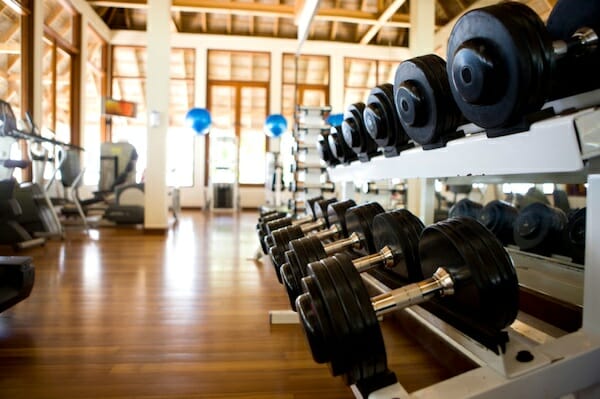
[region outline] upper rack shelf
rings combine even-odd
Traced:
[[[600,109],[588,108],[577,112],[540,121],[532,125],[529,131],[496,138],[489,138],[482,132],[469,134],[465,137],[449,142],[446,147],[430,150],[423,150],[420,146],[404,151],[399,156],[391,158],[377,157],[366,163],[355,162],[349,165],[329,168],[330,179],[335,182],[358,181],[371,181],[396,178],[466,178],[471,181],[480,181],[489,183],[511,181],[542,182],[548,181],[577,183],[586,181],[587,171],[586,160],[600,155]]]

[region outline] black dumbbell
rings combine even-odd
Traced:
[[[485,205],[481,210],[479,216],[479,221],[493,233],[502,243],[504,245],[514,244],[513,226],[518,214],[518,210],[510,204],[506,202],[498,200],[494,200]]]
[[[406,60],[400,63],[396,71],[394,83],[394,97],[395,107],[402,127],[408,136],[425,149],[431,149],[445,146],[449,140],[465,136],[463,132],[457,132],[457,127],[465,120],[451,95],[446,68],[446,62],[436,54],[431,54]]]
[[[415,281],[422,278],[418,264],[417,246],[420,235],[424,227],[423,223],[415,216],[406,210],[396,210],[384,213],[382,208],[371,207],[353,213],[354,209],[349,209],[347,215],[348,231],[352,233],[345,239],[324,244],[320,240],[309,237],[290,241],[290,250],[286,252],[287,262],[282,265],[281,270],[282,277],[292,307],[295,311],[295,300],[302,292],[301,279],[307,275],[307,266],[311,263],[352,248],[358,247],[365,256],[352,260],[360,273],[381,265],[392,270],[405,281]]]
[[[564,232],[564,241],[566,249],[566,254],[572,258],[573,262],[583,264],[585,256],[586,219],[586,207],[571,211],[568,215],[568,222]]]
[[[318,184],[308,184],[302,181],[296,182],[290,182],[290,191],[294,192],[303,191],[312,191],[331,192],[335,192],[335,184],[332,182],[325,182]]]
[[[453,322],[455,327],[472,336],[475,330],[493,332],[501,336],[503,330],[515,320],[518,310],[518,300],[519,290],[517,276],[511,260],[499,241],[480,223],[470,218],[457,218],[439,222],[424,229],[418,244],[421,272],[427,279],[401,287],[384,294],[371,298],[352,259],[347,254],[339,254],[308,265],[308,276],[301,281],[305,292],[297,298],[297,308],[314,360],[319,363],[329,363],[331,374],[344,376],[347,384],[352,384],[388,370],[384,342],[378,322],[378,316],[394,310],[429,301],[466,323]]]
[[[563,249],[561,244],[563,239],[563,234],[568,222],[566,214],[562,210],[540,202],[535,202],[528,205],[521,210],[514,223],[514,240],[521,250],[535,253],[546,256],[560,253]]]
[[[259,217],[256,228],[261,248],[264,254],[268,254],[268,248],[265,243],[266,229],[266,223],[275,220],[279,219],[288,215],[286,212],[282,212],[278,211],[279,212],[272,213]]]
[[[448,213],[448,217],[462,217],[460,216],[475,218],[473,219],[478,219],[483,207],[483,205],[467,198],[463,198],[457,202],[449,209]]]
[[[328,137],[329,146],[334,157],[342,164],[349,164],[354,161],[358,159],[356,154],[351,147],[349,147],[344,138],[341,126],[335,126],[331,128],[331,131]]]
[[[468,11],[455,24],[449,38],[447,50],[447,72],[453,96],[459,108],[467,119],[489,130],[510,127],[525,123],[524,127],[506,131],[488,132],[488,137],[529,129],[523,117],[540,110],[545,101],[552,97],[551,88],[553,79],[559,79],[555,74],[555,67],[558,59],[569,54],[576,54],[586,50],[597,51],[598,35],[591,29],[582,30],[567,41],[557,41],[553,42],[543,22],[534,10],[523,4],[515,2],[508,2]],[[560,79],[569,79],[567,75]]]
[[[269,235],[268,252],[279,282],[283,282],[280,273],[280,267],[285,261],[285,252],[290,241],[299,238],[303,237],[308,233],[313,232],[320,239],[326,239],[347,234],[344,214],[350,208],[356,205],[353,200],[349,200],[338,202],[333,202],[324,200],[315,204],[315,214],[316,218],[314,222],[301,225],[291,226],[285,226],[274,231]]]
[[[393,157],[399,155],[400,152],[413,146],[408,136],[400,123],[395,107],[394,101],[393,84],[386,83],[375,87],[370,92],[363,115],[366,130],[382,151],[385,157]]]
[[[373,157],[380,155],[377,144],[369,134],[366,129],[363,116],[365,108],[365,103],[359,102],[350,105],[345,111],[342,124],[342,132],[344,140],[357,156],[359,162],[368,162]]]
[[[330,132],[322,131],[319,136],[317,143],[317,149],[320,159],[324,161],[328,166],[334,167],[340,164],[340,161],[334,156],[331,148],[329,142],[329,138]]]

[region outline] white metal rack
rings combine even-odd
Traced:
[[[523,257],[539,266],[538,275],[543,275],[544,270],[555,267],[568,274],[573,284],[565,283],[566,289],[555,290],[569,302],[583,304],[583,324],[579,331],[556,338],[532,327],[524,327],[520,318],[508,330],[510,340],[506,353],[498,356],[418,306],[404,310],[479,364],[478,368],[409,394],[404,389],[400,383],[386,387],[369,395],[369,399],[415,398],[535,398],[562,397],[577,392],[577,398],[600,398],[600,247],[595,246],[600,242],[600,171],[596,165],[600,155],[600,109],[589,108],[572,114],[556,117],[536,123],[527,132],[496,138],[487,138],[484,133],[477,133],[448,143],[446,147],[429,151],[418,148],[405,151],[395,158],[376,158],[367,163],[357,163],[330,169],[330,178],[335,182],[397,178],[446,178],[477,182],[497,183],[508,181],[541,182],[588,182],[585,267],[580,271],[549,258],[540,259],[523,253],[510,252],[513,258]],[[534,355],[534,362],[522,363],[515,360],[515,353],[524,348]],[[369,281],[370,277],[364,276],[367,283],[380,290],[386,290],[376,281]],[[355,397],[363,397],[354,386]],[[531,280],[533,276],[525,274],[521,274]]]

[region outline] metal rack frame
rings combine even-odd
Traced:
[[[529,131],[499,138],[487,138],[483,131],[448,143],[446,147],[429,151],[417,148],[404,151],[396,158],[376,158],[367,163],[358,163],[329,169],[332,181],[343,183],[358,179],[372,180],[394,178],[445,178],[473,182],[495,183],[504,182],[540,182],[547,181],[588,183],[585,266],[582,271],[572,270],[576,278],[579,272],[582,286],[583,321],[581,330],[555,338],[519,320],[508,329],[511,340],[507,352],[499,356],[483,348],[476,342],[417,306],[403,310],[478,363],[480,367],[409,394],[399,383],[383,388],[369,395],[369,399],[418,398],[453,398],[560,397],[573,393],[579,398],[600,398],[600,269],[600,248],[595,246],[600,240],[600,172],[597,166],[600,156],[600,109],[589,108],[578,112],[541,121],[532,125]],[[515,354],[524,348],[534,355],[534,361],[523,363],[515,360]],[[552,258],[544,258],[544,267],[565,268]],[[385,291],[385,287],[363,275],[366,282],[380,291]],[[540,262],[540,257],[518,254],[532,262]],[[578,288],[571,287],[571,297],[578,296]],[[357,398],[363,398],[356,387],[351,387]]]

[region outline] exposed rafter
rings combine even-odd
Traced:
[[[360,40],[360,44],[368,44],[371,40],[388,21],[405,2],[407,0],[395,0],[389,4],[387,8],[382,12],[377,19],[377,21],[366,33]]]

